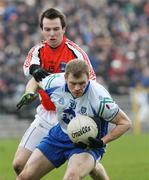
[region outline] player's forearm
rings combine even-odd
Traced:
[[[127,124],[123,125],[118,125],[113,129],[105,136],[102,138],[103,142],[106,144],[116,139],[117,139],[127,131],[128,131],[129,127],[130,129],[130,124]]]
[[[31,93],[29,92],[34,93],[35,93],[38,87],[38,85],[34,78],[31,78],[28,82],[26,86],[26,90],[24,91],[27,93]]]
[[[102,138],[102,140],[105,142],[103,143],[107,143],[114,140],[118,138],[126,132],[127,132],[130,127],[131,129],[131,122],[128,117],[124,112],[120,110],[120,111],[115,118],[112,123],[114,123],[116,125],[107,135]]]

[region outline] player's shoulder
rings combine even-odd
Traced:
[[[66,73],[61,72],[63,73],[58,73],[50,74],[49,79],[54,79],[54,81],[59,80],[57,81],[64,80],[64,74]]]
[[[85,51],[77,44],[71,40],[67,38],[66,37],[65,43],[68,47],[69,49],[73,50],[77,50],[78,52],[85,53]]]
[[[90,80],[90,83],[92,87],[98,89],[102,89],[102,90],[106,89],[104,86],[95,80]]]
[[[79,45],[78,45],[74,42],[71,40],[67,38],[66,37],[65,44],[72,45],[73,47],[73,45],[77,47],[79,47]]]
[[[110,121],[116,116],[119,111],[119,107],[116,102],[115,102],[106,88],[102,85],[92,80],[90,80],[91,86],[93,88],[92,90],[92,94],[94,94],[93,98],[92,99],[95,97],[96,97],[94,102],[97,101],[95,102],[97,103],[93,103],[98,105],[98,113],[99,117],[101,117],[106,121]]]
[[[54,73],[56,74],[51,74],[42,80],[41,85],[42,83],[42,88],[46,89],[54,87],[61,86],[65,83],[64,74],[65,73]]]
[[[90,86],[92,90],[93,91],[97,93],[97,94],[102,96],[106,96],[110,97],[111,96],[108,90],[101,84],[94,80],[90,80]]]
[[[46,42],[44,41],[40,41],[42,42],[39,42],[33,46],[31,47],[30,52],[30,53],[36,50],[38,50],[46,45]]]

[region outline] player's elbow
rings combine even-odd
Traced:
[[[23,67],[23,71],[25,76],[29,76],[30,75],[29,70],[28,68]]]
[[[128,130],[132,128],[132,123],[129,119],[125,121],[124,120],[124,125],[127,131]]]
[[[118,123],[122,125],[123,125],[124,128],[125,126],[126,131],[132,128],[132,123],[129,117],[121,110],[119,113],[118,119]]]

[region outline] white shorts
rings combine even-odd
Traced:
[[[55,111],[49,111],[45,110],[43,106],[41,105],[40,104],[37,108],[37,114],[35,116],[35,120],[34,120],[26,131],[20,142],[19,146],[23,147],[31,151],[33,151],[40,142],[44,136],[45,137],[48,133],[48,132],[53,126],[57,124],[57,120],[56,113]]]

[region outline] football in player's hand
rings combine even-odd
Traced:
[[[80,143],[81,142],[87,144],[85,145],[89,145],[89,139],[88,139],[89,137],[96,138],[98,134],[98,129],[97,125],[93,119],[87,116],[82,115],[78,115],[72,119],[68,125],[67,128],[68,135],[72,142],[76,144],[76,143]]]

